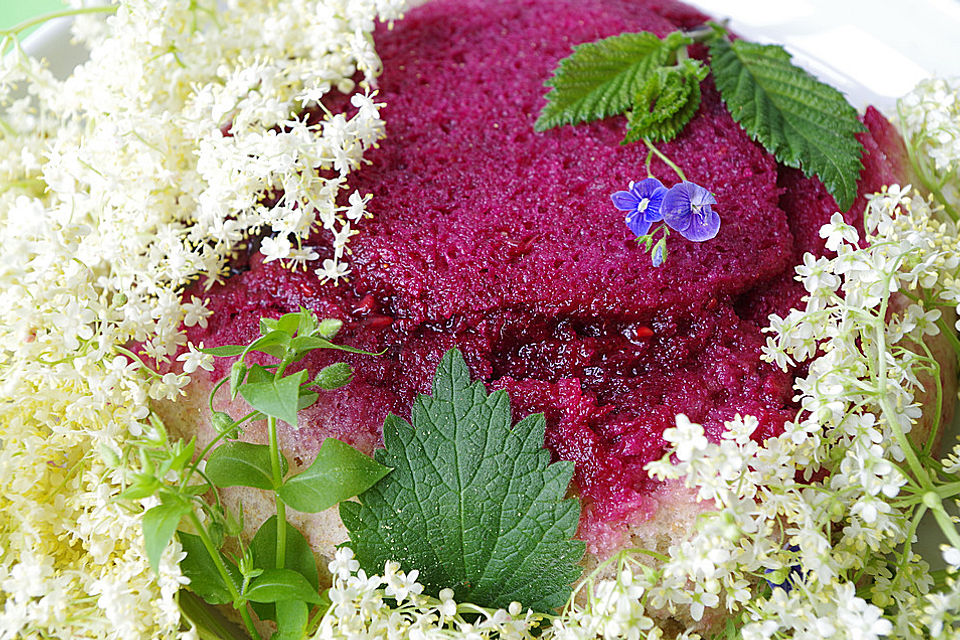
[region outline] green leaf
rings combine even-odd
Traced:
[[[315,589],[319,589],[319,575],[315,557],[309,544],[297,528],[288,522],[285,528],[286,538],[284,568],[296,571],[306,578],[309,584]],[[264,570],[276,567],[277,523],[277,516],[273,515],[262,524],[250,544],[254,566]],[[277,615],[271,603],[254,604],[254,609],[261,619],[276,620]]]
[[[191,506],[188,502],[173,501],[163,503],[150,509],[144,513],[142,521],[144,536],[144,544],[149,563],[154,572],[158,573],[161,556],[173,536],[182,517],[191,511]]]
[[[300,640],[304,638],[309,616],[309,608],[305,602],[296,600],[284,600],[276,603],[276,610],[277,632],[271,640]]]
[[[279,419],[295,427],[297,423],[297,415],[300,392],[300,386],[308,374],[307,370],[301,370],[279,380],[272,380],[261,382],[250,382],[240,387],[240,395],[255,409],[265,414]]]
[[[299,336],[290,340],[290,347],[298,356],[303,353],[318,349],[330,349],[339,350],[351,353],[373,356],[377,354],[344,345],[339,345],[331,342],[327,339],[314,336]]]
[[[677,66],[666,69],[661,69],[650,75],[636,97],[633,109],[628,115],[627,131],[623,144],[645,139],[655,142],[667,142],[675,138],[695,114],[701,101],[700,81],[706,77],[708,68],[696,59],[687,59]]]
[[[266,570],[251,582],[244,596],[251,602],[268,603],[290,600],[299,600],[319,605],[323,601],[317,590],[299,573],[293,570],[272,568]]]
[[[291,340],[290,334],[281,330],[273,330],[253,342],[246,348],[245,353],[254,352],[262,352],[277,358],[283,358],[287,350],[287,346]]]
[[[731,43],[727,37],[718,35],[710,40],[711,66],[717,87],[732,116],[754,140],[758,141],[784,165],[802,169],[806,176],[816,175],[835,199],[840,209],[845,210],[851,206],[857,194],[857,181],[862,168],[861,157],[863,149],[855,134],[865,129],[858,119],[856,111],[837,90],[821,82],[791,62],[791,56],[781,46],[757,44],[740,40]]]
[[[302,472],[289,478],[277,492],[284,503],[299,511],[313,513],[325,510],[368,489],[390,472],[390,469],[380,464],[347,444],[332,438],[327,438],[322,445],[316,457],[309,467]]]
[[[190,579],[189,589],[211,604],[227,604],[233,601],[229,588],[224,581],[207,549],[199,536],[187,533],[181,531],[177,533],[182,547],[187,556],[181,561],[180,566],[184,576]],[[220,558],[227,570],[235,587],[239,592],[242,582],[242,577],[238,568],[224,554],[220,553]]]
[[[208,354],[218,357],[237,356],[244,352],[246,348],[245,346],[237,345],[227,345],[219,347],[201,349],[202,352]]]
[[[542,413],[526,417],[513,427],[507,394],[501,391],[488,394],[482,383],[470,383],[468,368],[459,352],[453,349],[444,356],[435,377],[432,397],[418,396],[412,411],[413,426],[391,414],[385,422],[383,433],[386,450],[377,451],[376,460],[395,470],[359,497],[361,502],[340,502],[340,513],[360,565],[369,572],[380,572],[387,560],[397,560],[406,572],[417,568],[426,592],[435,596],[446,586],[455,590],[457,600],[489,607],[507,607],[512,600],[546,613],[568,602],[572,584],[580,575],[584,543],[573,540],[581,511],[576,499],[564,499],[573,470],[572,462],[549,463],[550,453],[543,448],[545,423]]]
[[[596,120],[624,113],[631,109],[635,98],[649,76],[674,59],[678,50],[693,41],[680,32],[674,32],[662,39],[649,32],[623,34],[576,46],[572,54],[560,62],[553,75],[544,85],[552,87],[546,96],[547,102],[534,126],[537,132],[563,125]]]
[[[220,487],[245,486],[268,490],[274,489],[270,450],[268,445],[260,445],[244,442],[230,442],[217,447],[209,456],[204,473],[214,485]],[[289,465],[281,453],[281,473],[286,474]]]

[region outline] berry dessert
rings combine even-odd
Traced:
[[[258,335],[260,319],[306,308],[344,323],[338,341],[383,356],[346,355],[355,372],[353,381],[300,414],[299,427],[281,432],[281,445],[296,465],[310,462],[325,437],[336,437],[368,453],[377,447],[387,413],[408,418],[415,394],[427,392],[441,354],[455,346],[462,351],[474,378],[509,393],[514,419],[540,411],[547,419],[546,445],[556,458],[575,462],[573,487],[583,507],[578,535],[594,560],[627,545],[659,550],[683,534],[700,507],[684,488],[653,481],[643,467],[664,454],[663,432],[683,413],[718,439],[724,422],[739,414],[759,418],[758,440],[777,433],[799,410],[792,400],[794,375],[759,359],[768,317],[800,304],[804,292],[793,276],[806,251],[820,256],[826,249],[818,231],[839,207],[820,181],[780,165],[733,120],[709,76],[701,82],[702,103],[682,133],[658,147],[694,182],[714,194],[721,223],[716,237],[702,243],[671,235],[669,258],[655,267],[610,197],[645,177],[646,146],[622,143],[623,117],[536,132],[533,126],[545,101],[545,82],[572,46],[625,32],[649,31],[659,35],[703,25],[709,17],[672,0],[436,0],[410,11],[405,19],[376,33],[383,66],[377,99],[386,103],[387,138],[352,179],[351,187],[373,196],[367,208],[374,216],[358,225],[349,245],[350,278],[339,283],[325,282],[310,272],[293,272],[253,251],[237,262],[234,275],[205,293],[213,313],[206,328],[191,327],[188,339],[206,346],[247,343]],[[863,166],[856,201],[843,217],[856,225],[867,195],[888,184],[909,182],[902,141],[885,118],[871,107],[862,117]],[[167,421],[193,433],[213,381],[227,374],[229,365],[221,361],[207,380],[196,375],[189,399],[165,410]],[[328,555],[346,536],[333,511],[299,519],[314,548]],[[257,527],[271,509],[253,490],[235,489],[230,495],[244,501],[249,527]],[[317,351],[304,362],[313,374],[345,354]],[[674,170],[655,156],[650,171],[667,186],[679,182]],[[944,385],[956,378],[951,365],[943,368]]]

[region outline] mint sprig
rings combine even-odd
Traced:
[[[340,515],[350,534],[350,544],[363,569],[372,573],[382,571],[385,561],[396,560],[406,571],[417,569],[426,592],[437,595],[442,588],[453,588],[457,600],[500,609],[516,600],[535,610],[548,612],[565,604],[571,594],[571,585],[582,573],[577,563],[584,553],[584,543],[571,539],[577,528],[581,508],[575,499],[564,499],[573,471],[572,462],[549,463],[549,453],[543,448],[545,424],[542,414],[529,415],[513,426],[508,397],[503,390],[488,394],[481,382],[471,383],[468,369],[459,351],[451,350],[444,355],[435,377],[432,396],[418,396],[412,410],[412,424],[390,414],[384,424],[384,450],[376,451],[376,461],[395,470],[360,496],[360,502],[341,502]]]
[[[717,87],[732,116],[754,140],[758,141],[784,165],[802,169],[806,176],[816,175],[834,197],[840,209],[847,210],[857,196],[857,181],[863,166],[861,160],[862,146],[854,135],[866,130],[857,117],[857,113],[840,92],[818,80],[792,63],[790,54],[779,46],[765,45],[739,40],[731,42],[724,32],[718,31],[716,37],[710,38],[711,65]]]
[[[689,57],[688,46],[702,41],[710,47],[709,67],[725,105],[744,130],[784,165],[802,169],[806,176],[818,176],[843,211],[850,207],[856,196],[863,149],[855,134],[864,130],[855,110],[839,91],[825,84],[792,63],[790,55],[780,46],[756,44],[741,40],[731,42],[725,28],[713,24],[692,32],[675,31],[661,39],[649,32],[627,33],[574,47],[573,54],[561,60],[546,86],[551,87],[535,127],[536,131],[626,114],[627,126],[624,142],[667,142],[676,137],[697,111],[701,100],[699,83],[707,76],[704,64]]]

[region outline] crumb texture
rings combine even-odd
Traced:
[[[337,287],[252,257],[242,271],[208,293],[214,316],[206,329],[191,328],[190,339],[208,346],[247,342],[256,335],[259,319],[306,307],[345,322],[342,342],[386,354],[380,357],[346,357],[356,370],[355,381],[343,390],[326,394],[285,440],[306,460],[329,435],[371,451],[387,411],[407,417],[415,393],[427,391],[443,351],[459,346],[475,376],[511,393],[515,418],[542,410],[548,421],[547,444],[556,457],[576,461],[575,484],[585,504],[580,533],[595,554],[624,543],[622,522],[650,520],[667,499],[642,467],[663,454],[662,433],[682,411],[716,438],[735,413],[756,415],[762,424],[757,437],[771,436],[796,412],[791,400],[793,376],[758,361],[766,317],[800,303],[802,292],[791,276],[804,251],[823,252],[818,231],[837,207],[820,182],[779,166],[731,120],[709,78],[703,84],[703,102],[696,117],[675,141],[660,146],[692,180],[716,193],[722,224],[718,237],[699,245],[671,235],[668,262],[657,269],[633,240],[609,195],[645,177],[646,148],[641,143],[622,147],[623,117],[536,133],[532,126],[544,102],[544,82],[573,45],[628,31],[648,30],[660,35],[701,24],[707,17],[670,0],[437,0],[411,11],[405,20],[376,34],[385,69],[379,88],[389,136],[350,185],[374,196],[369,207],[376,217],[360,224],[351,244],[352,280]],[[861,193],[850,212],[863,211],[863,196],[902,175],[902,144],[882,115],[868,111]],[[653,174],[670,186],[679,180],[664,163],[653,161]],[[305,362],[314,371],[343,354],[319,353]]]

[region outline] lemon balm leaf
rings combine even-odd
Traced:
[[[863,147],[854,134],[865,131],[854,109],[839,91],[823,83],[792,63],[790,54],[780,46],[759,44],[740,40],[731,42],[721,31],[710,40],[711,68],[718,89],[732,116],[752,138],[760,143],[784,165],[800,169],[808,176],[816,175],[835,199],[841,210],[849,209],[857,195],[857,181],[863,166],[861,160]]]
[[[677,51],[691,43],[692,39],[680,32],[673,32],[662,39],[649,32],[623,34],[575,46],[572,54],[561,60],[552,77],[544,84],[551,88],[546,97],[547,102],[536,121],[535,130],[540,131],[563,125],[588,122],[625,113],[631,109],[637,94],[650,76],[674,58]]]
[[[350,544],[363,568],[370,572],[382,571],[385,561],[396,560],[406,572],[417,568],[426,592],[436,596],[442,588],[453,588],[457,600],[499,609],[516,600],[535,610],[550,611],[567,602],[572,584],[580,575],[584,543],[574,540],[581,509],[576,499],[564,499],[574,469],[571,462],[550,463],[550,454],[543,448],[545,423],[542,413],[526,417],[511,428],[512,418],[507,393],[500,391],[488,394],[482,383],[471,383],[467,367],[459,351],[451,350],[443,357],[435,377],[432,396],[418,396],[412,410],[412,425],[391,414],[384,423],[384,450],[376,451],[376,461],[395,470],[360,496],[360,502],[341,502],[340,515],[350,534]]]

